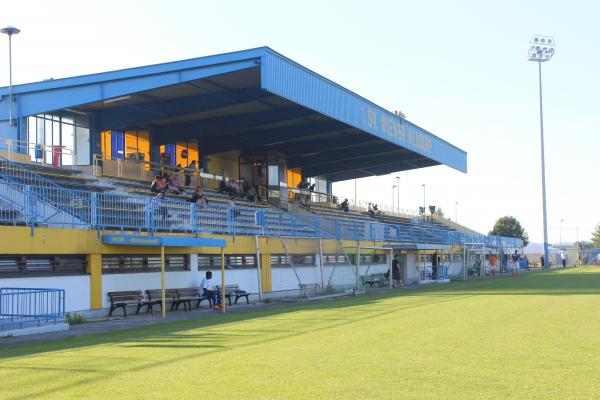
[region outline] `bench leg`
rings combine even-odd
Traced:
[[[140,309],[144,306],[143,305],[142,303],[138,303],[136,311],[136,314],[139,314]]]
[[[126,306],[124,305],[120,306],[123,308],[123,313],[125,318],[127,318]]]
[[[231,296],[227,296],[229,306],[232,306]]]
[[[111,317],[113,312],[116,308],[115,306],[111,305],[109,312],[109,317]]]
[[[245,295],[245,300],[246,298],[247,305],[249,305],[249,296],[247,295]]]

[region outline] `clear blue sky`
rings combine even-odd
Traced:
[[[537,73],[537,65],[526,61],[526,50],[531,34],[553,34],[559,47],[553,60],[543,66],[549,226],[551,242],[558,242],[561,218],[563,241],[575,241],[578,226],[580,239],[586,240],[600,219],[600,185],[598,181],[600,142],[598,119],[600,84],[599,78],[600,3],[592,1],[405,1],[141,1],[19,1],[4,4],[0,25],[14,25],[23,30],[14,40],[14,79],[16,83],[82,74],[194,57],[266,45],[390,110],[402,109],[408,119],[468,152],[469,173],[465,175],[443,166],[401,173],[401,207],[414,209],[423,203],[422,183],[426,184],[427,203],[441,206],[452,219],[456,201],[459,222],[486,233],[500,215],[513,215],[520,220],[534,241],[542,239]],[[395,175],[358,180],[358,199],[390,204]],[[7,84],[6,39],[1,41],[0,84]],[[353,182],[334,184],[334,191],[343,196],[354,197]]]

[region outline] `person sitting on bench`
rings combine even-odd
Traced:
[[[204,278],[201,283],[201,287],[204,295],[212,299],[211,300],[213,305],[213,309],[219,311],[223,309],[222,296],[220,291],[212,288],[212,271],[207,271]]]

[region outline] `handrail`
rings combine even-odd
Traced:
[[[15,154],[30,155],[30,152],[40,152],[42,156],[40,158],[44,164],[51,164],[54,156],[54,148],[60,147],[61,156],[71,156],[73,160],[72,165],[60,165],[63,167],[74,167],[77,165],[76,154],[73,150],[65,146],[49,145],[4,137],[0,135],[0,145],[4,144],[8,156],[7,158],[12,161],[15,161]],[[4,150],[1,145],[0,150]]]
[[[298,215],[267,209],[212,204],[200,205],[184,201],[113,193],[97,193],[26,185],[10,184],[28,196],[23,197],[24,209],[30,210],[26,221],[15,221],[16,216],[10,221],[26,223],[34,227],[40,224],[49,224],[47,217],[42,219],[34,202],[51,200],[61,209],[70,211],[82,217],[76,220],[56,217],[54,224],[103,230],[128,230],[150,232],[214,233],[232,235],[252,235],[331,238],[366,241],[378,241],[402,243],[435,243],[453,245],[473,242],[484,243],[489,246],[521,248],[520,239],[480,235],[421,225],[415,223],[408,225],[382,223],[374,221],[324,217],[314,215]]]

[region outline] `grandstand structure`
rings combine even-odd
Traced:
[[[7,88],[0,88],[0,275],[0,287],[59,288],[65,290],[66,311],[101,311],[109,307],[108,292],[160,288],[161,247],[164,251],[167,288],[198,287],[206,270],[220,270],[220,249],[201,240],[223,239],[227,283],[237,284],[254,298],[306,295],[367,287],[370,277],[383,275],[390,268],[392,255],[399,256],[404,282],[446,279],[450,264],[465,264],[461,257],[465,243],[479,243],[491,252],[509,252],[522,246],[519,239],[482,235],[440,218],[392,213],[374,214],[354,203],[344,212],[332,190],[332,182],[439,165],[444,165],[467,173],[467,153],[425,130],[300,65],[267,47],[193,59],[14,86],[11,106]],[[177,176],[184,184],[181,192],[158,197],[149,186],[155,175]],[[431,254],[442,254],[447,263],[435,277],[431,273]],[[188,201],[192,191],[200,186],[207,204]],[[14,124],[9,121],[9,107],[13,110]]]

